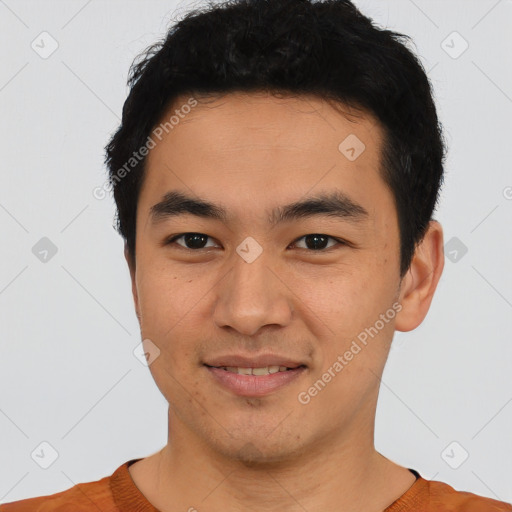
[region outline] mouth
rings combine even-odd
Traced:
[[[300,365],[293,367],[282,366],[252,367],[236,367],[214,366],[203,364],[213,378],[215,382],[225,389],[238,396],[249,397],[262,397],[282,389],[301,376],[308,368],[304,365]]]
[[[292,367],[273,365],[275,366],[269,366],[257,368],[253,367],[242,367],[220,366],[213,366],[205,364],[209,368],[214,368],[221,369],[228,372],[243,375],[265,376],[266,375],[289,371],[296,370],[300,368],[306,368],[305,364]]]

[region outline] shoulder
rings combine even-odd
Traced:
[[[0,504],[0,512],[85,512],[101,510],[103,512],[118,512],[118,508],[115,505],[110,486],[110,475],[95,481],[78,484],[66,490],[51,495],[35,497],[9,503]]]
[[[433,510],[441,512],[512,512],[512,504],[464,491],[459,491],[444,482],[434,481],[426,481],[428,489],[429,505]]]

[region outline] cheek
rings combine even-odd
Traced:
[[[203,338],[202,333],[207,323],[208,310],[205,309],[214,281],[212,273],[208,276],[201,276],[197,271],[185,273],[175,266],[151,264],[141,268],[138,277],[139,308],[141,315],[141,333],[143,339],[150,339],[160,350],[161,358],[154,362],[155,368],[155,380],[159,377],[165,379],[164,369],[173,374],[187,374],[190,365],[196,361],[197,342]],[[159,366],[164,366],[160,372]]]
[[[158,347],[159,355],[149,366],[150,371],[157,386],[171,404],[185,403],[193,399],[193,395],[198,392],[199,388],[193,379],[197,379],[196,373],[189,370],[196,360],[192,339],[194,331],[191,327],[191,322],[195,325],[194,316],[199,305],[194,287],[197,283],[181,277],[171,269],[158,267],[153,265],[139,275],[138,293],[141,316],[141,331],[142,339],[148,339]]]
[[[314,275],[295,275],[291,281],[293,285],[293,290],[299,300],[297,302],[307,316],[313,316],[314,321],[324,325],[327,334],[336,337],[356,334],[357,329],[365,326],[369,319],[372,319],[382,306],[386,304],[385,283],[378,283],[379,275],[369,271],[369,266],[362,265],[358,268],[351,268],[333,265],[316,271]]]
[[[168,265],[151,264],[140,270],[137,284],[139,303],[143,325],[148,329],[163,334],[181,321],[194,307],[198,302],[198,280],[191,276],[187,276]],[[209,288],[199,287],[204,290]]]
[[[318,341],[318,362],[322,372],[334,364],[338,356],[352,350],[350,363],[344,370],[345,375],[352,374],[351,379],[360,382],[364,377],[359,370],[371,367],[376,374],[388,352],[393,330],[394,310],[390,310],[394,296],[390,269],[384,270],[376,260],[374,264],[367,264],[358,269],[334,268],[325,269],[314,276],[295,278],[293,290],[300,299],[296,301],[297,315],[307,324],[307,328],[314,334]],[[387,322],[382,323],[381,316],[388,311],[393,314],[386,317]],[[363,372],[369,379],[372,375],[367,372]],[[345,379],[338,379],[339,386]]]

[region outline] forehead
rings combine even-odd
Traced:
[[[145,177],[140,199],[151,197],[154,204],[169,190],[179,188],[224,204],[228,198],[242,209],[248,209],[251,198],[260,204],[267,199],[274,204],[294,200],[310,192],[337,188],[359,202],[369,202],[369,196],[390,195],[379,173],[382,136],[381,127],[372,116],[341,105],[335,106],[315,96],[277,97],[267,93],[232,93],[203,102],[200,97],[192,108],[189,95],[178,98],[162,118],[161,127],[173,116],[173,123],[168,124],[147,157]]]
[[[337,146],[349,135],[356,135],[370,147],[365,157],[378,156],[382,137],[380,125],[372,115],[340,103],[309,95],[277,97],[269,93],[261,92],[248,93],[234,92],[217,97],[204,98],[200,97],[184,96],[177,98],[162,117],[160,124],[164,129],[163,138],[169,142],[171,138],[176,145],[180,145],[186,141],[187,145],[194,142],[198,151],[211,153],[235,150],[243,146],[270,148],[274,146],[300,151],[312,151],[329,147],[338,153],[341,149]],[[154,156],[164,149],[165,144],[157,144],[160,148],[152,152]],[[172,118],[173,125],[165,127],[165,123]],[[192,133],[195,137],[195,141],[189,140]],[[189,106],[193,100],[194,106]],[[377,150],[375,156],[373,149]]]

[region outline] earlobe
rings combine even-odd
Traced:
[[[410,331],[419,326],[426,316],[443,270],[444,266],[443,230],[439,222],[432,220],[423,239],[418,245],[414,254],[409,270],[403,278],[400,290],[399,298],[402,308],[396,317],[395,329],[399,331]]]
[[[132,294],[134,302],[136,314],[140,322],[141,317],[140,316],[139,306],[138,301],[138,296],[136,284],[136,276],[135,263],[131,257],[126,241],[124,247],[124,255],[129,268],[130,275],[132,288]]]

